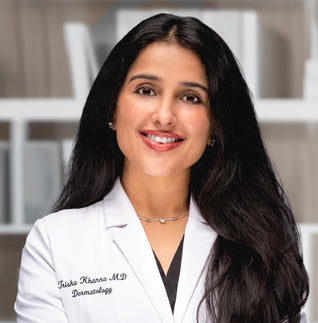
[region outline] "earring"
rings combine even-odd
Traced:
[[[108,127],[113,130],[114,128],[114,124],[112,122],[108,122]]]
[[[215,145],[215,139],[213,139],[210,137],[209,136],[207,144],[208,146],[213,148]]]

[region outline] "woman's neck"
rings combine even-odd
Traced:
[[[125,168],[121,179],[122,185],[126,193],[138,214],[142,215],[148,218],[162,218],[178,216],[188,210],[189,202],[189,193],[190,171],[167,176],[149,176],[141,172],[135,171],[127,171]]]

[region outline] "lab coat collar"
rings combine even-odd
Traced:
[[[213,243],[216,237],[216,233],[208,226],[202,217],[196,204],[193,198],[191,197],[188,222],[185,233],[181,269],[179,278],[176,303],[173,316],[167,295],[150,245],[141,223],[118,178],[112,190],[104,199],[104,205],[106,229],[113,231],[113,239],[125,256],[127,260],[143,287],[159,317],[162,322],[182,322],[185,316],[195,290],[197,287],[201,276],[203,272]]]
[[[121,227],[126,225],[137,218],[137,215],[131,203],[122,186],[119,177],[115,183],[112,189],[105,197],[103,201],[104,207],[104,213],[105,217],[106,229],[113,227]]]
[[[202,217],[196,204],[193,198],[191,198],[190,209],[190,214],[186,228],[185,234],[181,267],[178,285],[176,302],[174,310],[175,322],[183,322],[186,316],[191,314],[186,312],[188,308],[196,289],[199,288],[196,294],[200,297],[195,301],[199,302],[204,292],[204,285],[208,262],[209,255],[217,235],[206,222]]]

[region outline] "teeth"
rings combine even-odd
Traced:
[[[148,134],[146,134],[146,137],[153,141],[155,141],[159,143],[165,144],[166,143],[172,143],[177,141],[177,139],[176,138],[166,137],[161,137]]]

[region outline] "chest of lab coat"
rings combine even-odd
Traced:
[[[38,220],[28,237],[23,251],[19,282],[19,289],[15,306],[19,322],[28,323],[44,322],[49,323],[69,322],[73,323],[121,322],[125,323],[136,322],[192,323],[196,321],[197,310],[204,291],[204,283],[208,256],[216,236],[215,232],[205,223],[193,201],[191,201],[189,217],[185,233],[182,259],[174,313],[172,313],[168,298],[151,248],[139,219],[118,180],[112,191],[101,201],[86,208],[61,211]],[[199,322],[206,322],[204,304],[199,313]]]

